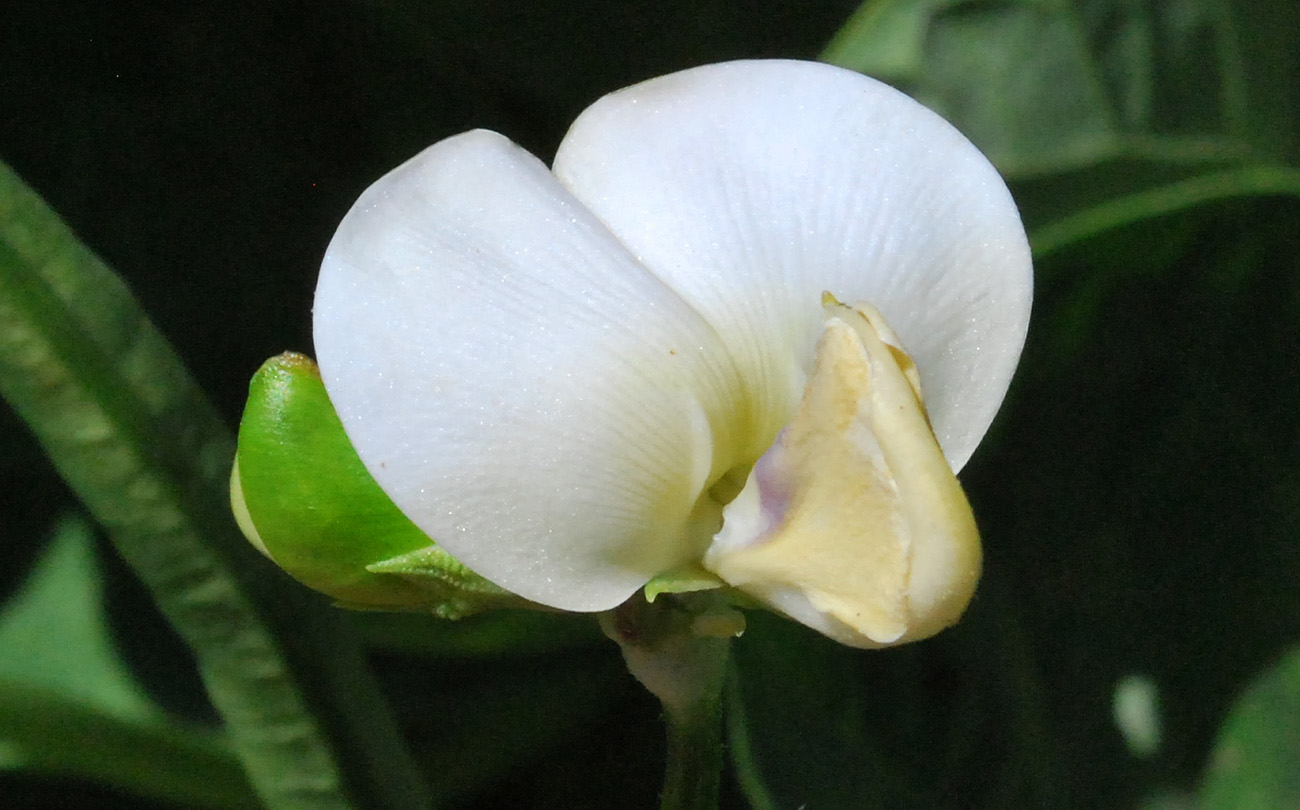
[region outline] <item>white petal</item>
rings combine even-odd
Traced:
[[[917,365],[936,436],[955,470],[967,461],[1000,404],[1023,345],[1031,295],[1031,259],[1016,209],[1000,177],[973,145],[934,113],[881,83],[838,68],[808,62],[750,61],[706,66],[654,79],[602,98],[581,115],[566,137],[555,160],[555,173],[640,259],[718,327],[747,382],[765,442],[770,442],[797,404],[822,324],[821,292],[874,305],[895,328]],[[749,450],[751,463],[765,447]]]
[[[384,177],[365,192],[342,222],[324,260],[315,302],[315,345],[327,390],[364,464],[394,501],[413,521],[471,569],[528,599],[572,611],[615,607],[654,574],[699,558],[713,528],[691,531],[692,509],[713,476],[714,442],[726,442],[735,375],[715,334],[691,308],[642,267],[555,179],[539,161],[496,134],[479,131],[442,141]]]

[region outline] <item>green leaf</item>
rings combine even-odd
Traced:
[[[1088,54],[1083,32],[1066,2],[1008,2],[980,3],[945,0],[874,0],[865,4],[822,54],[825,60],[891,81],[950,120],[987,153],[1003,173],[1012,176],[1089,163],[1115,147],[1116,134],[1104,88]]]
[[[1042,257],[1134,223],[1148,221],[1231,199],[1258,196],[1292,196],[1300,198],[1300,169],[1266,166],[1256,166],[1202,174],[1148,189],[1120,195],[1059,218],[1031,232],[1030,237],[1036,255]]]
[[[361,463],[330,403],[316,364],[304,355],[288,353],[267,360],[253,377],[239,433],[236,471],[231,482],[232,499],[246,535],[280,566],[302,582],[335,598],[344,606],[361,608],[426,610],[451,620],[493,608],[522,607],[527,603],[471,571],[439,548],[394,505]]]
[[[1152,156],[1161,161],[1279,161],[1294,148],[1294,102],[1281,106],[1259,103],[1277,97],[1276,84],[1289,80],[1287,64],[1253,46],[1257,12],[1247,3],[1138,4],[1119,0],[1083,3],[1064,0],[873,0],[864,4],[824,51],[823,59],[895,83],[951,120],[986,151],[1003,172],[1013,177],[1094,162],[1103,158]]]
[[[1293,650],[1278,663],[1256,679],[1236,701],[1220,731],[1200,795],[1200,810],[1274,810],[1278,808],[1300,807],[1300,650]]]
[[[0,679],[11,682],[24,682],[90,705],[108,714],[140,721],[159,720],[159,710],[135,682],[115,650],[101,602],[102,587],[97,577],[89,527],[76,519],[63,520],[20,592],[0,611]]]
[[[239,536],[226,503],[226,471],[234,452],[231,438],[164,338],[150,323],[119,278],[83,246],[53,212],[6,167],[0,164],[0,392],[32,429],[54,463],[152,593],[165,614],[195,651],[200,672],[253,785],[270,808],[419,807],[421,793],[359,652],[339,620],[283,582]]]
[[[140,796],[218,810],[240,810],[259,806],[238,761],[224,739],[212,730],[172,721],[139,689],[112,644],[89,527],[82,521],[63,521],[23,588],[0,613],[0,768],[73,776],[111,784]]]
[[[980,147],[1011,182],[1039,257],[1110,228],[1228,198],[1264,194],[1300,195],[1300,179],[1289,169],[1297,160],[1295,70],[1277,50],[1297,47],[1291,28],[1269,23],[1269,10],[1280,15],[1285,7],[1275,3],[1133,3],[1120,0],[1073,2],[1067,0],[871,0],[861,7],[824,51],[823,59],[888,80],[948,118]]]

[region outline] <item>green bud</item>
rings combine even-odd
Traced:
[[[259,550],[297,580],[334,598],[341,606],[359,609],[430,611],[445,618],[459,618],[493,608],[530,606],[527,602],[480,577],[443,551],[396,507],[363,466],[330,403],[315,363],[303,354],[287,353],[267,360],[254,376],[240,427],[237,452],[231,479],[231,505],[242,532]]]

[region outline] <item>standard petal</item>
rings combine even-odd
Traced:
[[[699,558],[717,517],[694,511],[702,493],[719,473],[712,468],[716,442],[728,443],[735,376],[714,331],[679,297],[640,265],[538,160],[496,134],[477,131],[439,142],[383,178],[365,192],[342,222],[323,263],[315,303],[315,344],[326,388],[363,463],[395,503],[424,531],[475,572],[531,600],[567,610],[598,610],[614,607],[655,574]]]
[[[855,73],[813,62],[743,61],[700,67],[648,81],[599,99],[574,122],[555,159],[555,174],[649,267],[719,328],[744,378],[766,443],[770,443],[799,400],[822,324],[821,293],[872,304],[893,324],[917,365],[937,438],[955,470],[965,463],[990,423],[1004,395],[1024,341],[1031,296],[1031,267],[1027,242],[1014,204],[1000,177],[978,150],[940,117],[893,89]],[[751,463],[767,445],[749,450]]]

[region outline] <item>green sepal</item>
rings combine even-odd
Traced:
[[[653,603],[658,596],[664,594],[690,593],[727,587],[726,583],[715,575],[698,565],[688,565],[657,575],[644,586],[644,595],[647,602]]]
[[[295,579],[334,598],[341,606],[359,609],[427,611],[454,619],[489,609],[529,603],[492,585],[441,550],[397,508],[362,465],[329,400],[315,362],[302,354],[286,353],[266,361],[251,380],[249,396],[241,422],[231,485],[231,505],[247,538]],[[407,560],[405,571],[398,560]]]
[[[518,607],[526,604],[520,597],[486,580],[466,567],[439,546],[430,545],[402,555],[365,566],[368,571],[375,574],[402,578],[428,593],[438,601],[432,612],[443,618],[457,619],[496,607]]]

